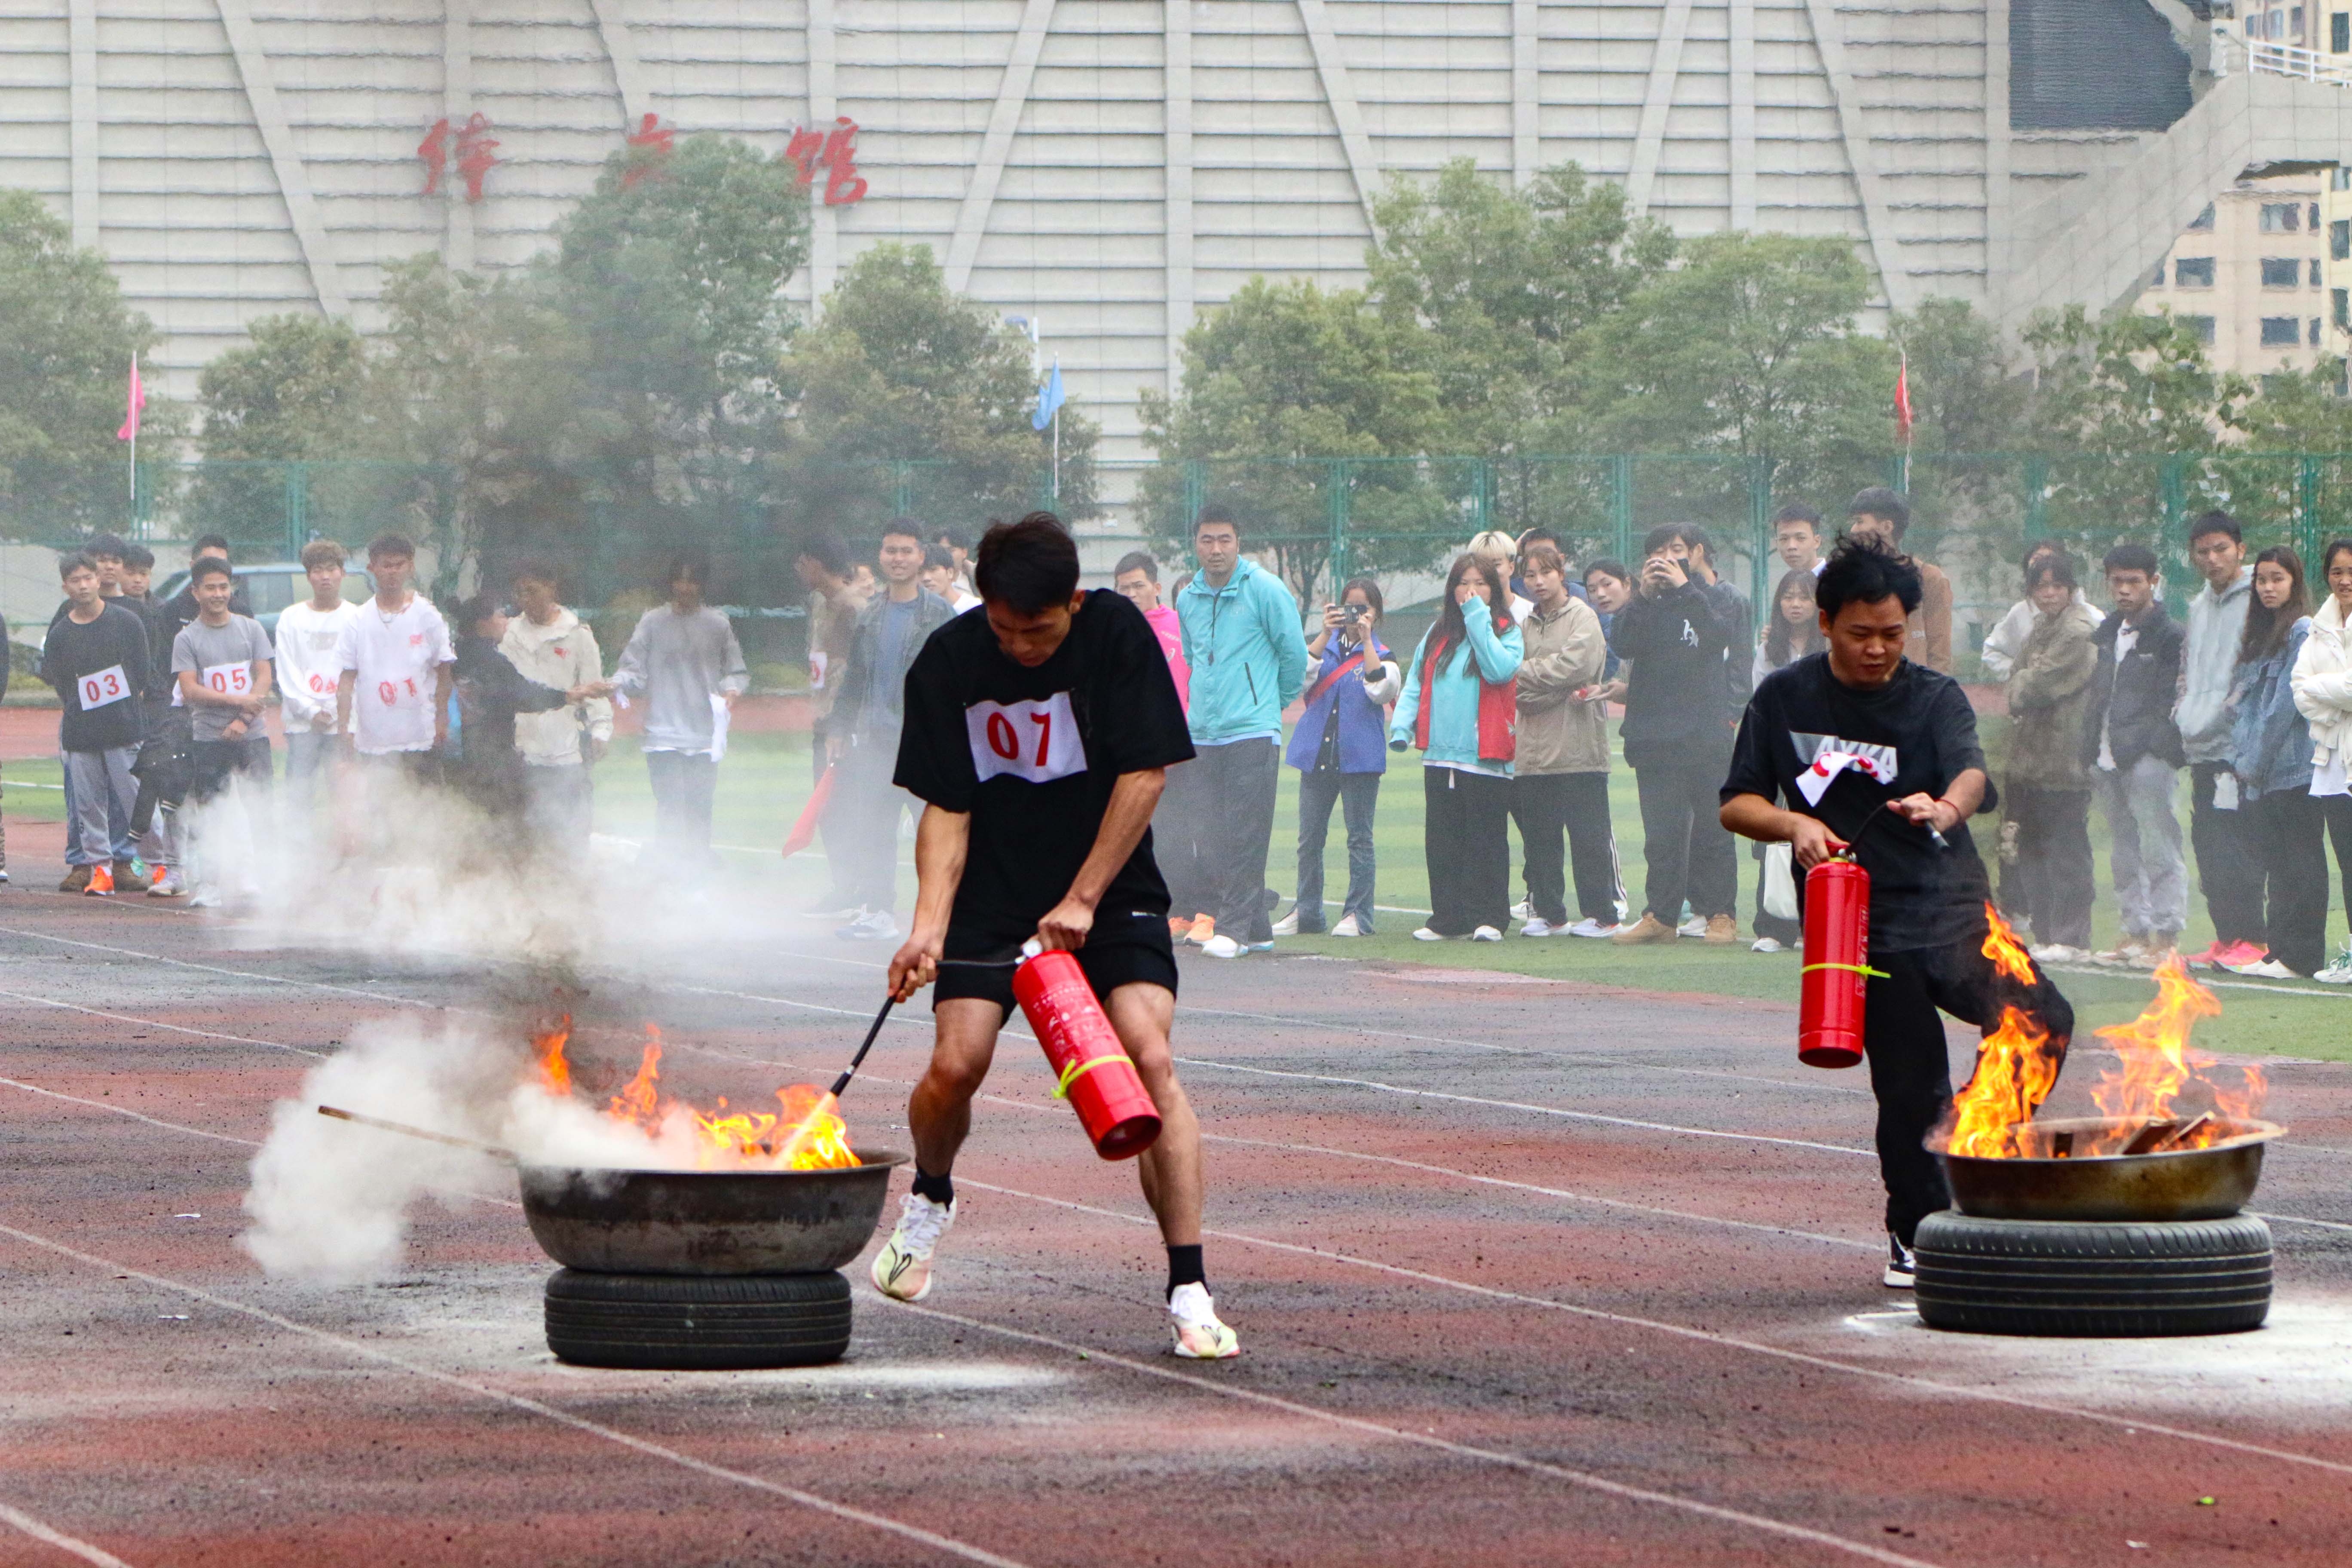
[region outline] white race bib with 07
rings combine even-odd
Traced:
[[[78,683],[80,710],[87,712],[110,705],[131,696],[132,692],[122,667],[118,665],[80,677]]]
[[[200,682],[208,690],[217,695],[235,697],[248,695],[254,689],[250,660],[204,667],[200,673]]]
[[[1011,774],[1033,783],[1044,783],[1086,771],[1088,763],[1066,691],[1044,700],[1004,704],[982,701],[966,710],[968,736],[978,782],[1003,774]]]

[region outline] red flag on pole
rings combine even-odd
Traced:
[[[141,415],[146,402],[136,353],[131,358],[128,388],[126,419],[117,432],[117,439],[135,441],[140,429]]]
[[[1899,360],[1898,377],[1895,394],[1895,410],[1898,437],[1906,445],[1911,441],[1914,423],[1914,415],[1907,385],[1907,353]]]
[[[819,778],[810,797],[783,843],[782,853],[787,858],[807,847],[814,840],[834,787],[835,769],[829,763]]]

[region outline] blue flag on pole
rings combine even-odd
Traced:
[[[1043,432],[1052,424],[1055,411],[1063,405],[1066,396],[1057,358],[1046,381],[1040,388],[1035,411],[1033,416],[1033,428]]]

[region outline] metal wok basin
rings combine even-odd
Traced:
[[[1958,1211],[1973,1216],[2008,1219],[2115,1222],[2219,1219],[2236,1214],[2250,1200],[2259,1178],[2264,1144],[2285,1131],[2277,1124],[2259,1121],[2224,1121],[2225,1139],[2209,1147],[2136,1155],[2056,1157],[2053,1151],[2065,1135],[2108,1131],[2137,1124],[2094,1117],[2049,1119],[2017,1127],[2028,1158],[1988,1158],[1939,1153]]]
[[[567,1168],[523,1165],[519,1170],[522,1203],[532,1235],[551,1258],[570,1268],[608,1273],[719,1275],[814,1273],[835,1269],[855,1258],[873,1235],[882,1211],[893,1169],[909,1157],[895,1151],[857,1148],[857,1167],[805,1171],[698,1172]]]

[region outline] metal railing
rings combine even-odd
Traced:
[[[2352,88],[2352,57],[2336,55],[2278,42],[2249,40],[2244,44],[2250,70]]]

